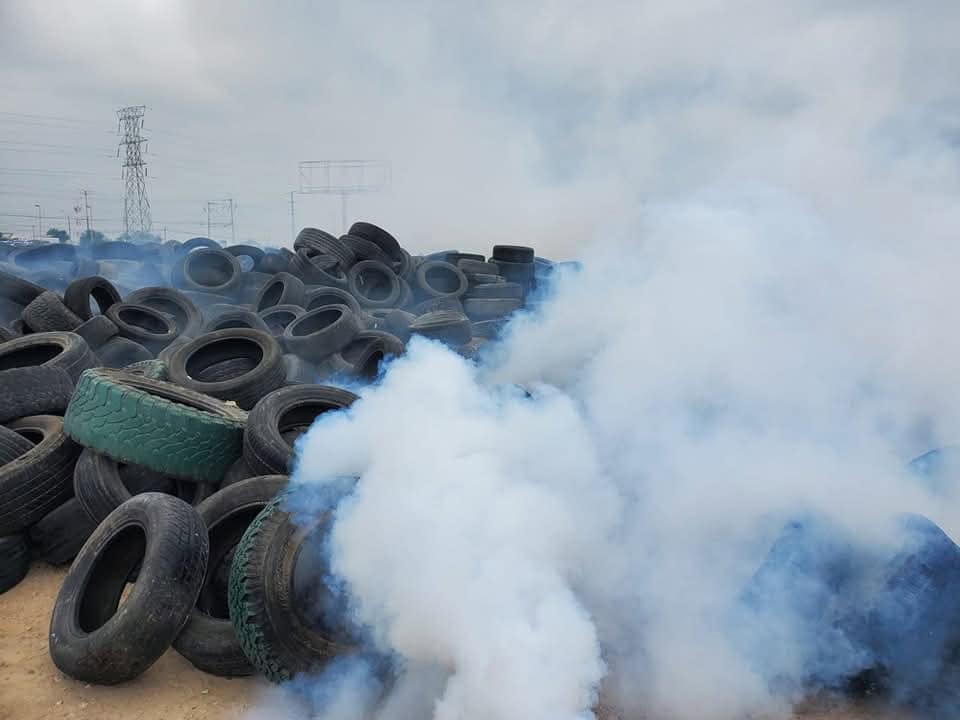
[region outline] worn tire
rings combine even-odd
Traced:
[[[362,306],[370,308],[391,308],[398,304],[402,293],[401,281],[389,266],[373,260],[364,260],[354,265],[350,270],[347,277],[349,290],[358,300]]]
[[[126,303],[115,303],[107,310],[106,315],[117,327],[119,336],[129,339],[143,346],[154,355],[170,344],[179,335],[179,329],[173,316],[160,311],[147,305]]]
[[[358,301],[347,289],[328,287],[319,287],[308,290],[304,299],[303,306],[306,311],[312,311],[324,307],[332,305],[346,305],[359,315],[362,311]]]
[[[6,299],[22,307],[26,307],[37,297],[45,291],[43,287],[23,279],[17,275],[8,272],[0,271],[0,298]]]
[[[90,304],[91,299],[96,303],[101,314],[105,313],[112,305],[121,302],[121,296],[112,283],[100,276],[92,276],[88,277],[82,277],[72,282],[66,289],[64,293],[64,303],[70,310],[82,320],[90,320],[93,316]]]
[[[314,228],[303,228],[297,236],[294,242],[294,249],[298,251],[304,249],[319,254],[330,255],[337,259],[341,268],[345,271],[357,262],[357,257],[341,240],[330,234]]]
[[[75,382],[83,371],[98,364],[95,356],[81,336],[68,332],[48,332],[27,335],[0,344],[0,370],[33,365],[62,368]]]
[[[97,355],[99,359],[97,366],[112,369],[120,369],[136,363],[153,359],[153,353],[138,343],[127,338],[115,337],[106,342],[98,351]]]
[[[344,305],[331,305],[307,312],[296,319],[286,327],[283,336],[283,344],[289,352],[311,362],[319,362],[346,346],[360,330],[360,325],[356,315],[350,308]]]
[[[209,547],[205,527],[194,509],[177,498],[157,493],[145,493],[126,502],[104,519],[81,549],[63,583],[55,604],[50,629],[50,655],[55,665],[66,674],[80,681],[102,684],[115,684],[137,677],[158,659],[182,630],[197,599],[206,570]],[[118,613],[117,608],[126,583],[139,562],[138,580]]]
[[[242,436],[246,414],[211,397],[165,382],[151,380],[119,371],[98,369],[88,371],[81,377],[64,419],[66,432],[78,442],[124,463],[141,465],[163,474],[200,482],[219,483],[226,471],[241,453]]]
[[[50,512],[29,529],[28,536],[35,556],[54,566],[62,566],[70,563],[76,556],[97,525],[86,513],[77,498],[71,498]]]
[[[221,399],[235,401],[240,408],[249,409],[262,397],[283,384],[285,373],[280,346],[272,336],[261,331],[246,329],[226,329],[203,335],[177,350],[169,359],[169,373],[171,381],[183,387]],[[233,376],[219,381],[205,382],[199,378],[202,371],[216,364],[242,357],[248,360],[243,366],[235,366]]]
[[[63,331],[68,332],[77,328],[83,322],[64,303],[58,294],[47,290],[39,296],[24,308],[22,315],[24,322],[34,333]]]
[[[256,474],[290,474],[295,454],[291,431],[306,432],[317,417],[323,413],[347,408],[358,398],[355,394],[343,389],[319,385],[296,385],[282,388],[264,397],[250,413],[244,436],[244,457],[248,465]]]
[[[267,332],[282,343],[281,339],[286,328],[291,323],[306,312],[305,308],[295,305],[277,305],[260,312],[259,316],[264,324]]]
[[[518,310],[523,306],[521,300],[509,298],[471,298],[464,301],[464,311],[469,319],[480,321],[503,318]]]
[[[452,264],[440,261],[428,261],[421,264],[417,269],[415,275],[415,286],[414,290],[416,297],[422,300],[432,298],[458,298],[465,294],[469,285],[466,277],[462,271]]]
[[[339,287],[346,288],[348,280],[340,266],[339,260],[335,256],[317,254],[305,249],[299,249],[291,262],[289,272],[301,278],[306,285]]]
[[[31,557],[29,544],[24,534],[14,534],[6,536],[0,536],[0,595],[14,587],[25,578],[29,570]]]
[[[398,338],[384,331],[366,330],[360,332],[345,348],[332,356],[325,362],[326,368],[334,375],[343,375],[368,381],[374,380],[379,376],[382,363],[388,358],[402,355],[404,351],[404,343]]]
[[[247,463],[245,458],[242,456],[236,460],[224,476],[221,485],[221,489],[245,479],[256,476],[258,474],[251,469]]]
[[[185,291],[202,292],[226,295],[232,294],[240,283],[241,270],[239,262],[235,256],[218,248],[201,248],[183,255],[174,265],[171,271],[171,280],[173,285]]]
[[[33,447],[12,461],[0,466],[0,535],[16,533],[38,521],[69,498],[72,493],[72,474],[80,449],[64,432],[62,418],[50,415],[39,415],[19,419],[8,424],[9,429],[16,431],[35,443]]]
[[[524,294],[522,285],[511,282],[500,282],[498,283],[490,283],[478,284],[471,287],[465,299],[522,299]]]
[[[104,315],[96,315],[78,326],[73,332],[81,337],[86,341],[89,348],[96,353],[104,344],[117,335],[118,329],[116,325],[108,318]]]
[[[453,347],[458,347],[469,342],[472,337],[472,328],[470,320],[462,313],[443,311],[437,311],[424,314],[416,319],[410,326],[411,334],[418,334],[436,340]]]
[[[188,297],[178,290],[164,287],[146,287],[129,294],[125,299],[127,303],[145,305],[173,316],[177,324],[180,334],[192,337],[202,330],[203,317],[196,305]]]
[[[535,254],[534,249],[526,246],[500,245],[494,245],[492,252],[492,260],[501,261],[505,261],[511,263],[533,263]]]
[[[161,360],[153,359],[140,361],[128,365],[121,368],[126,372],[154,380],[167,381],[169,376],[167,364]]]
[[[41,365],[11,368],[0,372],[0,423],[5,423],[18,418],[35,415],[63,415],[73,393],[74,384],[69,375],[59,367]]]
[[[183,497],[178,491],[177,482],[154,471],[135,465],[122,465],[115,460],[86,447],[81,453],[75,465],[73,477],[73,488],[76,499],[92,522],[99,524],[115,509],[135,495],[145,492],[158,492],[181,495],[181,498],[189,502],[192,498]]]
[[[208,333],[226,329],[237,329],[244,328],[270,332],[262,317],[248,308],[235,305],[216,305],[210,307],[205,315],[209,318],[203,328],[203,333]]]
[[[294,523],[284,508],[285,494],[274,499],[260,512],[244,534],[236,550],[229,581],[229,607],[231,620],[243,651],[255,668],[274,683],[284,682],[301,673],[314,673],[337,656],[353,649],[335,630],[303,615],[304,606],[313,604],[298,594],[294,581],[294,571],[301,555],[301,549],[307,550],[304,560],[320,566],[323,562],[317,557],[318,535],[326,531],[330,522],[330,513],[326,512],[308,523]],[[317,593],[311,600],[330,595],[324,586],[314,589]],[[318,572],[314,574],[319,581],[324,573]]]
[[[215,572],[228,556],[232,556],[244,533],[263,508],[286,487],[288,479],[282,475],[260,477],[252,477],[226,487],[197,505],[197,511],[207,527],[210,551],[206,574],[196,605],[191,612],[189,620],[174,643],[174,648],[197,668],[214,675],[229,677],[250,675],[256,672],[244,653],[229,616],[228,599],[216,582]]]
[[[287,272],[279,272],[260,289],[254,302],[253,308],[259,313],[270,307],[289,304],[296,305],[302,305],[305,297],[305,287],[301,279]]]

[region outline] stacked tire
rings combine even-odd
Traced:
[[[340,237],[309,227],[298,234],[292,251],[239,245],[223,248],[205,237],[153,246],[111,241],[83,249],[70,245],[0,246],[0,593],[17,586],[34,560],[69,568],[53,610],[49,642],[52,660],[64,673],[85,682],[112,684],[136,678],[172,646],[201,671],[228,677],[260,673],[277,682],[319,668],[339,654],[358,651],[341,606],[325,583],[323,543],[331,513],[294,518],[298,489],[287,487],[299,439],[319,415],[349,408],[357,396],[334,385],[375,382],[389,359],[401,355],[413,334],[431,338],[471,358],[546,281],[531,248],[496,246],[492,257],[448,251],[424,257],[410,255],[387,230],[361,221]]]

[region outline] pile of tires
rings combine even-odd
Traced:
[[[62,244],[0,245],[0,593],[21,582],[33,560],[70,566],[52,612],[49,643],[52,660],[65,674],[88,683],[113,684],[137,677],[172,646],[200,670],[227,677],[259,673],[279,682],[358,648],[324,579],[322,546],[329,515],[293,521],[287,484],[297,441],[319,414],[348,408],[357,396],[336,386],[376,380],[385,359],[400,355],[413,334],[434,338],[470,358],[498,333],[511,314],[534,303],[549,282],[554,266],[526,247],[495,246],[491,257],[451,251],[413,257],[386,230],[360,221],[340,238],[310,227],[298,234],[292,251],[239,245],[223,248],[206,238],[151,246],[112,241],[84,249]]]

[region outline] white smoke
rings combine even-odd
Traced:
[[[889,518],[904,510],[925,513],[952,534],[960,530],[960,518],[903,470],[906,461],[956,432],[960,403],[948,379],[960,356],[928,316],[930,306],[904,298],[952,298],[950,279],[928,271],[908,279],[903,268],[924,268],[938,250],[880,247],[832,233],[818,217],[771,192],[758,195],[706,196],[695,202],[647,208],[633,235],[585,247],[583,272],[563,274],[539,313],[520,316],[479,369],[432,343],[416,341],[349,413],[324,417],[303,441],[297,481],[316,484],[333,475],[360,475],[355,493],[341,508],[332,536],[331,568],[347,585],[378,646],[417,666],[439,667],[447,679],[436,692],[436,719],[587,718],[598,697],[630,716],[722,720],[760,711],[787,718],[794,696],[773,693],[734,634],[730,611],[786,520],[809,511],[825,513],[867,542],[884,543]],[[789,642],[763,652],[782,672],[800,674],[800,660],[821,642],[780,617],[776,631]]]

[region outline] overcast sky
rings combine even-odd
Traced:
[[[957,226],[957,140],[960,136],[960,6],[957,2],[680,0],[613,2],[191,2],[172,0],[92,0],[82,3],[4,0],[0,9],[0,226],[29,234],[36,202],[58,225],[86,187],[97,226],[112,235],[122,229],[122,186],[115,111],[123,105],[146,104],[148,187],[155,227],[180,240],[206,230],[206,201],[234,197],[239,241],[290,243],[289,192],[298,188],[298,161],[320,159],[383,159],[393,167],[390,190],[350,199],[350,216],[383,223],[412,248],[485,247],[495,241],[527,242],[566,255],[586,236],[621,229],[646,201],[717,187],[772,186],[790,191],[829,217],[858,224],[871,217],[871,232],[892,232],[901,214],[895,210],[921,187],[925,233]],[[340,208],[337,197],[296,196],[296,222],[340,231]]]

